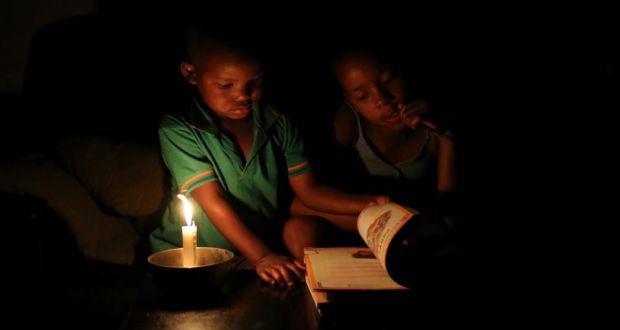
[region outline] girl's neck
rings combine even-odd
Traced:
[[[376,144],[384,145],[397,144],[403,143],[407,141],[411,135],[412,130],[407,127],[406,126],[400,129],[391,129],[384,127],[372,124],[364,120],[362,123],[364,133]]]

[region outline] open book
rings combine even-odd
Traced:
[[[335,296],[352,298],[373,295],[373,299],[377,297],[392,297],[409,289],[412,270],[408,262],[403,262],[402,258],[409,251],[409,234],[413,218],[419,212],[393,203],[388,203],[367,208],[360,213],[357,224],[359,233],[368,247],[333,247],[325,248],[309,247],[304,249],[304,256],[307,273],[306,282],[316,306],[333,301]]]

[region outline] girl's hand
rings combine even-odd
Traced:
[[[286,285],[290,286],[297,282],[303,282],[305,267],[300,261],[291,257],[279,255],[273,253],[269,253],[255,264],[257,274],[262,280],[272,285],[279,284],[281,287]]]
[[[422,115],[428,111],[428,103],[424,100],[419,100],[406,104],[399,104],[397,105],[399,109],[402,122],[409,127],[415,130],[420,124],[424,124],[436,130],[436,125],[433,123],[424,119],[423,119]]]
[[[365,208],[366,208],[377,205],[385,204],[390,202],[390,200],[389,196],[385,195],[378,195],[376,196],[375,196],[373,200],[372,200],[367,204]]]
[[[428,112],[428,103],[423,100],[418,100],[413,102],[406,105],[402,104],[397,105],[400,110],[400,114],[402,122],[407,126],[412,129],[416,129],[419,125],[423,125],[429,128],[434,132],[443,138],[452,139],[452,134],[449,130],[443,129],[439,129],[437,124],[434,122],[424,118],[423,115]]]

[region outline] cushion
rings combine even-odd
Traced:
[[[0,192],[25,194],[41,198],[62,218],[76,239],[77,244],[83,254],[88,258],[118,264],[133,264],[135,255],[134,247],[139,242],[139,237],[128,218],[104,213],[86,189],[70,174],[58,166],[56,162],[46,155],[31,155],[23,158],[0,164]]]
[[[167,189],[167,177],[158,149],[131,143],[115,143],[91,137],[78,137],[63,140],[58,146],[59,162],[65,166],[100,203],[117,215],[132,217],[146,217],[162,210]]]

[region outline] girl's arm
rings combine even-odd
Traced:
[[[437,156],[437,192],[440,205],[440,209],[443,214],[444,220],[449,227],[455,226],[456,220],[454,212],[455,204],[456,177],[455,154],[454,142],[449,138],[443,135],[432,133],[430,139]]]
[[[191,192],[192,196],[199,204],[215,226],[229,242],[237,248],[241,254],[247,258],[256,268],[256,272],[261,279],[272,284],[278,283],[281,285],[293,285],[295,276],[302,281],[304,266],[300,262],[291,257],[276,255],[255,235],[249,230],[247,226],[243,223],[224,197],[225,193],[217,182],[209,182],[197,188]]]
[[[439,193],[448,192],[453,192],[456,188],[456,180],[455,157],[455,150],[453,141],[449,138],[432,132],[431,137],[431,143],[433,143],[433,147],[437,156],[438,161],[437,166],[438,183],[437,190]]]

